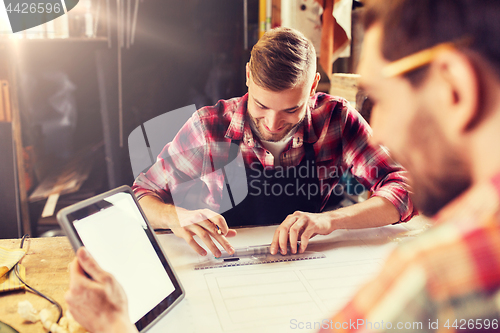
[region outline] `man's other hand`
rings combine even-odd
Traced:
[[[290,244],[290,249],[293,254],[299,253],[303,253],[306,249],[311,238],[318,234],[327,235],[333,231],[331,217],[325,213],[310,213],[297,211],[287,217],[275,231],[271,245],[271,254],[277,254],[278,250],[282,255],[287,254],[287,245]],[[300,248],[297,250],[297,242],[300,241]]]
[[[130,321],[128,313],[128,305],[126,295],[122,287],[112,275],[101,269],[95,260],[89,254],[83,246],[76,252],[76,257],[70,265],[70,284],[69,289],[65,296],[68,308],[75,320],[87,330],[92,333],[109,332],[137,332],[136,328]]]

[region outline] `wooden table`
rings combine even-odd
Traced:
[[[65,311],[67,307],[64,299],[64,295],[68,288],[69,282],[69,277],[68,264],[74,259],[74,253],[70,244],[66,237],[55,237],[53,238],[38,238],[30,239],[28,251],[22,262],[26,269],[26,283],[37,290],[59,302]],[[0,294],[0,320],[16,329],[18,331],[23,333],[38,332],[46,332],[40,322],[34,323],[25,323],[17,311],[19,301],[29,300],[37,311],[46,308],[53,308],[54,316],[56,316],[57,310],[46,300],[39,296],[27,291],[16,291],[14,292]],[[0,246],[5,248],[14,249],[19,248],[20,244],[20,239],[8,239],[4,240],[0,240]]]

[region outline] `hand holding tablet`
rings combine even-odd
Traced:
[[[65,297],[70,311],[75,320],[83,326],[87,331],[96,333],[101,332],[121,332],[119,333],[137,332],[136,327],[131,323],[128,312],[128,307],[127,298],[124,290],[115,278],[110,274],[103,270],[85,249],[85,247],[82,247],[77,250],[76,257],[70,265],[70,287]]]
[[[131,190],[127,185],[97,196],[61,210],[58,214],[58,220],[68,237],[75,251],[83,245],[98,265],[106,272],[107,276],[111,275],[122,286],[128,300],[128,312],[130,321],[142,332],[149,328],[183,298],[184,292],[163,251],[157,240],[156,236],[146,219]],[[80,262],[80,269],[83,268],[95,281],[100,282],[91,272],[84,269]]]

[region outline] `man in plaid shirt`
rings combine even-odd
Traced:
[[[323,331],[345,332],[426,331],[450,332],[475,331],[496,332],[500,331],[500,138],[500,2],[496,0],[397,0],[393,1],[371,0],[367,4],[364,22],[367,28],[359,70],[364,88],[375,103],[371,119],[374,132],[374,141],[389,147],[392,156],[408,169],[415,207],[426,215],[433,217],[434,227],[415,239],[403,244],[391,255],[381,273],[374,281],[364,286],[347,306],[333,318],[322,323]]]
[[[208,253],[192,238],[196,234],[216,257],[222,255],[213,240],[221,244],[228,253],[235,252],[225,237],[236,235],[236,231],[228,226],[281,224],[274,235],[270,252],[287,254],[287,243],[293,253],[305,251],[309,238],[316,234],[328,234],[337,229],[375,227],[409,220],[414,212],[406,189],[404,171],[388,157],[386,150],[369,144],[371,129],[358,112],[343,99],[316,92],[320,77],[316,70],[316,57],[313,45],[300,33],[291,29],[279,28],[266,33],[254,47],[246,71],[248,94],[240,98],[219,101],[217,105],[199,109],[183,127],[172,142],[167,144],[152,167],[136,179],[133,189],[151,224],[156,228],[169,228],[202,256]],[[226,175],[215,171],[229,159],[230,143],[238,147],[246,172],[245,185],[248,189],[248,194],[243,201],[228,211],[219,208]],[[343,172],[348,170],[373,193],[371,198],[357,205],[327,212],[321,212],[332,193],[339,193],[337,185]],[[194,195],[197,206],[187,203]],[[202,179],[198,187],[192,184],[194,179]]]

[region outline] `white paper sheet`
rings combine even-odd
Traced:
[[[327,257],[323,259],[276,263],[249,266],[218,268],[210,270],[194,270],[195,265],[200,262],[200,258],[183,240],[172,235],[160,235],[159,239],[174,267],[186,291],[186,298],[170,313],[151,329],[150,333],[171,332],[306,332],[318,330],[294,329],[292,323],[305,322],[319,323],[344,306],[363,283],[376,276],[388,255],[398,244],[391,239],[396,239],[399,234],[408,232],[404,224],[379,228],[359,230],[338,230],[327,236],[318,236],[312,239],[308,250],[323,252]],[[234,247],[241,247],[266,244],[270,243],[276,226],[237,230],[239,235],[229,240]]]
[[[316,266],[290,267],[286,269],[271,269],[264,267],[252,273],[218,273],[206,274],[205,278],[222,327],[224,331],[237,331],[259,327],[278,326],[283,330],[287,325],[291,330],[295,319],[308,317],[320,322],[345,305],[361,285],[382,267],[383,261],[379,259],[371,259],[342,263],[321,265],[321,259],[315,262]]]

